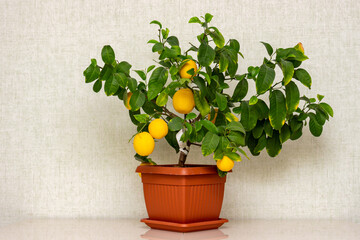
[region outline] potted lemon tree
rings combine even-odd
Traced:
[[[262,42],[268,54],[258,66],[250,66],[244,74],[237,73],[239,63],[243,57],[239,42],[235,39],[226,40],[218,29],[210,24],[213,16],[207,13],[202,18],[194,17],[188,22],[199,24],[203,31],[197,37],[198,43],[192,43],[184,52],[180,47],[178,37],[169,34],[169,29],[163,27],[159,21],[152,21],[158,28],[157,38],[148,41],[152,46],[152,52],[159,54],[156,63],[143,70],[131,70],[131,63],[116,60],[114,50],[107,44],[100,53],[104,63],[101,67],[94,58],[84,72],[85,83],[93,83],[93,90],[98,93],[103,86],[106,95],[119,98],[128,110],[130,119],[136,125],[136,131],[132,137],[135,154],[134,158],[142,163],[137,169],[143,182],[145,201],[149,217],[141,221],[154,228],[185,232],[219,227],[228,220],[219,218],[223,198],[226,175],[233,168],[234,163],[248,157],[244,149],[247,148],[253,156],[258,156],[264,149],[270,157],[277,157],[286,141],[300,139],[305,125],[316,138],[322,134],[324,124],[333,116],[333,109],[323,101],[324,96],[318,94],[315,99],[300,94],[298,85],[301,84],[310,89],[312,81],[310,75],[300,64],[308,59],[300,42],[295,47],[273,49],[270,44]],[[168,143],[180,155],[176,164],[158,165],[148,156],[155,150],[155,140],[165,139]],[[216,165],[197,165],[185,164],[188,154],[192,145],[200,147],[204,156],[213,155]],[[248,83],[255,84],[256,92],[248,93]],[[276,77],[275,68],[279,68],[282,74]],[[230,81],[236,84],[234,89],[230,89]]]

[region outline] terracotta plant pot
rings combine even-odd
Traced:
[[[141,173],[146,206],[149,218],[140,220],[152,228],[182,232],[186,232],[217,228],[229,220],[219,218],[223,200],[226,177],[219,177],[217,171],[217,167],[213,165],[186,165],[186,167],[179,167],[176,165],[146,165],[137,167],[136,172]]]

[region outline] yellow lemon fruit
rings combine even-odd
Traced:
[[[133,145],[136,152],[138,154],[141,156],[146,156],[150,155],[153,151],[155,146],[155,142],[152,136],[147,132],[143,132],[136,134],[136,136],[134,138]]]
[[[194,108],[195,106],[194,96],[192,91],[188,88],[184,88],[179,90],[174,94],[173,99],[173,106],[175,110],[179,113],[186,114],[190,113]]]
[[[155,165],[152,163],[141,163],[140,166],[149,165]],[[140,177],[141,177],[141,173],[138,173]]]
[[[166,122],[162,119],[156,119],[150,122],[148,129],[151,136],[156,139],[160,139],[166,136],[168,132],[168,126]]]
[[[222,159],[217,161],[217,165],[218,169],[220,169],[222,171],[227,172],[231,170],[234,166],[234,161],[229,158],[230,157],[224,156]]]
[[[125,106],[128,110],[131,110],[130,101],[131,97],[133,93],[132,92],[128,92],[127,95],[127,100]]]
[[[182,66],[182,67],[179,72],[181,78],[192,79],[192,77],[196,74],[197,70],[197,66],[195,62],[196,61],[190,60],[183,60],[187,62]],[[186,72],[193,68],[194,70],[194,75],[192,75]]]

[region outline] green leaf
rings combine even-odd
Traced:
[[[324,95],[317,94],[317,98],[319,102],[324,98]]]
[[[227,100],[226,96],[225,96],[222,94],[218,92],[216,92],[216,101],[218,105],[220,111],[226,110],[225,109],[227,106]]]
[[[214,152],[217,147],[219,143],[220,137],[217,135],[209,131],[210,132],[207,132],[204,138],[202,143],[201,150],[203,155],[206,156]]]
[[[258,114],[255,107],[251,105],[250,106],[248,102],[242,102],[241,105],[241,119],[240,121],[246,131],[249,131],[253,129],[256,125],[258,118]]]
[[[145,98],[145,94],[137,90],[138,91],[133,92],[133,94],[130,99],[130,102],[131,110],[135,111],[137,110],[144,105],[146,97]]]
[[[198,74],[203,76],[204,78],[205,76],[205,79],[209,85],[211,83],[211,79],[209,75],[206,73],[201,71],[199,72],[198,73]]]
[[[166,41],[172,46],[179,46],[179,42],[178,38],[174,36],[169,36],[171,37],[168,37]]]
[[[311,86],[312,82],[311,77],[308,72],[304,69],[298,68],[300,69],[295,70],[294,74],[294,78],[300,81],[302,84],[310,89],[311,89]]]
[[[131,65],[127,62],[125,61],[124,61],[120,62],[120,63],[116,65],[115,70],[117,72],[121,72],[127,75],[128,77],[130,73],[130,71]]]
[[[241,51],[240,50],[240,46],[239,42],[235,39],[230,39],[229,42],[230,47],[236,51],[237,52]]]
[[[176,133],[178,132],[169,131],[167,135],[165,137],[166,141],[168,142],[170,146],[174,148],[177,154],[179,151],[179,147],[176,137]]]
[[[150,40],[146,43],[150,43],[154,44],[159,43],[159,41],[152,39]]]
[[[196,107],[204,118],[210,111],[210,107],[207,101],[204,97],[200,95],[199,91],[194,91],[194,99]]]
[[[256,90],[258,94],[262,94],[266,92],[271,86],[275,78],[275,73],[274,69],[270,68],[264,64],[262,66],[261,64],[260,70],[258,76],[256,80]]]
[[[179,118],[180,117],[176,117],[172,119],[171,119],[168,124],[169,130],[172,131],[178,131],[182,129],[183,127],[183,119]]]
[[[146,80],[146,75],[144,71],[140,70],[135,70],[135,72],[139,75],[141,79]]]
[[[310,120],[309,123],[309,129],[313,136],[318,137],[321,135],[323,128],[323,126],[319,123],[318,122],[315,114],[313,113],[309,113]]]
[[[322,102],[323,103],[319,103],[319,107],[320,105],[332,118],[333,116],[333,110],[329,104]]]
[[[304,55],[305,54],[301,51],[294,48],[290,48],[284,49],[280,48],[276,50],[277,55],[276,56],[276,61],[280,62],[281,59],[296,61],[300,61],[300,62],[305,60],[309,58],[308,57]]]
[[[202,24],[202,23],[198,17],[194,17],[190,18],[190,19],[188,23],[197,23]]]
[[[266,148],[267,152],[270,157],[274,157],[278,155],[280,153],[282,146],[280,140],[279,135],[277,131],[274,131],[273,136],[268,138],[267,141]]]
[[[188,120],[194,119],[198,116],[196,114],[191,112],[192,113],[187,114],[185,119]]]
[[[322,111],[318,108],[316,111],[316,116],[315,114],[317,122],[321,125],[324,125],[328,117],[327,114]]]
[[[301,123],[301,127],[296,130],[297,131],[292,131],[290,137],[291,140],[295,140],[301,137],[302,135],[302,130],[303,126]]]
[[[169,29],[167,27],[166,29],[162,29],[161,32],[164,40],[165,39],[167,38],[169,33]]]
[[[148,95],[148,100],[152,100],[154,98],[162,91],[163,87],[166,83],[168,76],[168,71],[163,67],[157,67],[152,73],[150,77],[148,86],[148,90],[147,97]]]
[[[99,78],[101,80],[108,80],[113,74],[113,69],[114,69],[112,65],[107,64],[106,63],[100,73]]]
[[[235,152],[227,152],[225,155],[231,159],[231,160],[239,162],[242,160],[240,156],[240,155]]]
[[[140,123],[135,119],[134,115],[139,114],[140,114],[140,110],[134,111],[129,110],[129,114],[130,118],[134,125],[139,125]]]
[[[232,97],[232,101],[237,102],[241,101],[247,94],[248,90],[248,82],[245,78],[240,81],[239,82],[236,86]]]
[[[216,133],[218,133],[218,129],[217,128],[211,121],[207,120],[203,120],[199,121],[205,128],[211,132]]]
[[[199,62],[201,66],[207,67],[208,66],[214,61],[215,57],[215,52],[213,48],[206,43],[204,42],[200,45],[198,53],[198,62]]]
[[[161,28],[162,28],[162,24],[158,21],[156,20],[154,20],[149,23],[151,24],[156,24],[157,25]]]
[[[119,84],[122,88],[126,88],[128,81],[128,79],[124,73],[120,72],[121,73],[115,73],[113,74]]]
[[[152,65],[147,68],[147,73],[148,73],[155,68],[155,65]]]
[[[161,107],[166,105],[168,100],[168,95],[166,91],[162,91],[158,96],[156,99],[156,104]]]
[[[226,129],[232,131],[237,131],[242,133],[245,134],[246,132],[244,128],[241,123],[236,121],[233,121],[231,122],[226,125]]]
[[[269,117],[270,123],[273,128],[277,130],[281,129],[285,122],[286,114],[286,107],[285,98],[283,94],[280,90],[275,90],[270,93],[270,104]]]
[[[193,83],[194,83],[198,86],[202,96],[206,97],[208,94],[208,90],[205,83],[204,79],[200,77],[196,76],[193,79]]]
[[[264,120],[262,119],[268,118],[269,110],[268,106],[266,104],[262,99],[258,99],[257,103],[253,106],[256,108],[258,115],[258,119],[260,120]]]
[[[287,124],[283,124],[285,125],[281,128],[280,133],[280,141],[282,144],[290,138],[291,132],[289,126]]]
[[[294,67],[292,63],[288,61],[281,59],[281,67],[284,77],[283,81],[285,86],[290,82],[294,74]]]
[[[133,78],[128,78],[128,87],[131,92],[135,92],[136,90],[137,85],[137,81]]]
[[[272,55],[273,51],[273,49],[271,45],[267,43],[263,42],[261,42],[265,47],[270,57]]]
[[[102,49],[101,55],[102,57],[102,61],[103,59],[104,63],[111,64],[115,61],[115,55],[114,51],[111,46],[107,45],[105,45]]]
[[[211,21],[213,17],[214,16],[208,13],[206,13],[205,16],[205,22],[209,23]]]
[[[253,137],[256,139],[260,138],[263,133],[264,128],[263,123],[262,121],[258,121],[256,126],[255,127],[252,131]]]
[[[137,114],[135,115],[134,116],[134,117],[138,122],[143,123],[147,123],[149,119],[149,115],[147,114]]]
[[[119,86],[119,82],[118,82],[116,77],[114,76],[112,76],[106,80],[104,88],[106,95],[109,96],[113,95],[118,89],[120,85]]]
[[[258,100],[257,96],[252,96],[249,101],[249,105],[255,105],[258,101]]]
[[[85,82],[88,83],[92,82],[97,79],[99,78],[100,72],[100,68],[97,66],[96,61],[95,59],[86,69],[83,73],[83,74],[85,77]]]
[[[285,88],[286,98],[286,105],[287,113],[290,114],[292,113],[298,108],[300,100],[300,94],[299,90],[297,86],[294,82],[291,82],[287,84]]]
[[[224,37],[223,36],[220,32],[216,27],[212,27],[208,28],[213,30],[214,31],[210,31],[210,35],[213,40],[215,44],[218,48],[223,48],[225,43]]]
[[[101,80],[97,80],[94,84],[93,87],[93,91],[97,93],[101,90],[102,86],[102,81]]]
[[[228,58],[224,55],[226,54],[221,53],[220,55],[219,68],[220,72],[223,72],[227,70],[229,63]]]
[[[227,136],[229,140],[237,146],[245,146],[245,135],[241,133],[235,131],[231,131]]]
[[[259,138],[256,146],[254,147],[253,152],[255,153],[259,153],[266,147],[267,143],[267,139],[265,134],[262,134],[260,138]]]
[[[269,121],[270,120],[266,120],[264,123],[264,130],[267,136],[272,137],[273,133],[273,129]]]
[[[164,47],[162,43],[155,43],[152,48],[152,52],[156,52],[161,51],[165,48]]]

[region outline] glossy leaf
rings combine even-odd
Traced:
[[[148,96],[148,100],[151,100],[157,96],[162,90],[167,80],[168,76],[168,71],[163,67],[157,67],[152,73],[149,80],[147,96]]]
[[[169,130],[172,131],[178,131],[182,129],[183,127],[183,120],[181,118],[177,117],[176,117],[172,119],[171,119],[168,124]]]
[[[128,62],[124,61],[121,61],[123,62],[118,63],[115,68],[116,73],[117,72],[121,72],[127,75],[128,77],[130,73],[130,70],[131,66]]]
[[[206,43],[203,42],[200,46],[199,48],[198,55],[198,60],[200,64],[200,65],[205,67],[208,66],[214,61],[215,57],[215,52],[213,48]]]
[[[322,102],[323,103],[319,103],[319,107],[320,105],[332,118],[333,116],[333,110],[331,106],[329,104]]]
[[[213,133],[209,131],[210,132],[207,132],[203,140],[201,148],[202,154],[205,156],[209,155],[214,152],[218,145],[220,140],[220,137],[216,134]]]
[[[277,131],[274,131],[273,136],[268,138],[267,141],[266,149],[268,154],[270,157],[274,157],[278,155],[280,153],[282,146],[280,141],[279,134]]]
[[[291,82],[287,84],[285,88],[286,98],[286,105],[287,113],[290,114],[292,113],[298,108],[300,100],[300,94],[299,90],[297,86],[294,82]]]
[[[203,117],[207,115],[210,111],[210,107],[207,101],[204,97],[200,95],[199,91],[194,91],[194,99],[196,108],[197,108]]]
[[[142,107],[145,102],[145,94],[137,90],[137,91],[134,92],[130,99],[130,103],[129,101],[132,110],[135,111]]]
[[[97,93],[98,92],[101,90],[102,86],[102,81],[101,80],[97,80],[94,84],[93,87],[93,91]]]
[[[313,136],[318,137],[321,135],[323,128],[323,126],[317,121],[316,116],[314,113],[309,113],[310,120],[309,123],[309,129]]]
[[[275,90],[270,93],[270,104],[269,117],[270,123],[273,128],[277,130],[281,129],[285,122],[286,114],[286,107],[285,98],[283,94],[280,90]]]
[[[265,42],[261,42],[265,47],[270,57],[272,55],[273,51],[273,49],[271,45]]]
[[[289,126],[286,124],[284,124],[280,131],[280,141],[282,144],[290,138],[291,132]]]
[[[86,69],[83,73],[83,74],[85,77],[85,82],[88,83],[92,82],[97,79],[99,78],[100,72],[100,68],[97,66],[95,58],[92,62]]]
[[[242,133],[245,134],[246,132],[244,128],[241,123],[236,121],[233,121],[231,122],[226,125],[226,129],[232,131],[237,131]]]
[[[255,107],[248,104],[250,103],[247,102],[242,102],[241,105],[241,123],[247,132],[253,129],[256,125],[258,119],[258,115]]]
[[[275,73],[274,69],[270,68],[264,64],[262,66],[261,64],[260,70],[258,76],[256,80],[256,90],[258,94],[262,94],[266,92],[271,86],[275,78]]]
[[[311,89],[312,80],[311,77],[308,72],[304,69],[298,68],[300,69],[295,70],[294,74],[294,78],[300,81],[302,84],[310,89]]]
[[[117,92],[118,89],[120,85],[119,86],[119,82],[118,82],[116,77],[112,76],[108,78],[105,83],[104,89],[107,96],[111,96],[112,95],[116,92]]]
[[[246,79],[242,79],[236,86],[232,97],[232,101],[237,102],[241,101],[247,94],[248,90],[248,81]]]
[[[202,120],[200,121],[199,121],[202,125],[203,126],[210,131],[214,133],[218,133],[218,129],[217,128],[211,121],[207,120]]]
[[[101,53],[102,59],[105,62],[103,63],[112,64],[115,60],[115,55],[114,51],[111,46],[107,45],[105,45],[102,49]]]
[[[218,92],[216,92],[216,101],[218,105],[220,111],[226,110],[225,109],[227,106],[227,98],[222,94]]]
[[[284,77],[283,82],[285,86],[290,82],[293,77],[294,73],[294,68],[293,64],[289,61],[286,61],[281,59],[281,67]]]

